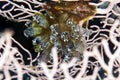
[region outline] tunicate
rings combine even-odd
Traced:
[[[73,24],[71,28],[72,30],[72,37],[76,39],[79,39],[80,37],[80,26],[78,24],[74,24],[74,26]]]
[[[45,16],[42,14],[35,14],[37,15],[33,16],[33,19],[41,26],[45,28],[47,28],[49,24],[48,25],[48,21],[47,21]],[[40,15],[42,16],[39,16]]]
[[[71,26],[73,23],[73,21],[70,17],[66,22],[67,27],[68,26]]]
[[[55,36],[51,35],[50,38],[51,43],[53,43],[53,44],[57,42],[58,38]]]
[[[51,32],[52,35],[57,36],[59,34],[58,25],[56,24],[54,24],[50,26]]]
[[[68,42],[70,38],[70,36],[69,32],[64,32],[61,34],[61,38],[64,42]]]
[[[33,37],[34,36],[34,32],[32,27],[28,27],[28,28],[24,30],[24,35],[27,37]]]

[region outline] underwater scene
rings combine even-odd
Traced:
[[[120,78],[120,0],[0,0],[0,80],[119,80]]]

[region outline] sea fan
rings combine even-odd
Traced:
[[[32,38],[33,43],[35,51],[36,51],[36,56],[34,56],[34,53],[31,53],[27,50],[18,42],[12,37],[10,36],[12,35],[9,29],[5,32],[0,34],[0,80],[120,80],[120,16],[120,0],[80,0],[82,1],[87,3],[87,4],[96,6],[96,14],[91,15],[93,19],[89,18],[90,17],[85,16],[84,20],[80,19],[80,23],[85,23],[85,24],[78,24],[78,22],[75,18],[71,17],[66,19],[65,15],[68,14],[73,17],[73,12],[71,12],[71,6],[69,7],[61,7],[60,4],[62,2],[57,3],[57,2],[53,3],[43,2],[46,0],[0,0],[0,14],[10,20],[20,22],[26,22],[27,29],[24,32],[26,36]],[[59,49],[54,47],[56,43],[55,44],[56,40],[57,37],[59,42],[60,41],[61,46],[66,46],[62,50],[67,49],[66,47],[67,46],[66,42],[73,41],[78,38],[83,40],[83,41],[79,43],[82,44],[86,47],[80,51],[79,50],[79,55],[81,51],[83,57],[81,60],[77,60],[81,58],[80,57],[76,59],[73,53],[72,54],[70,53],[72,56],[70,60],[64,56],[69,54],[59,53]],[[72,28],[69,28],[76,24],[77,29],[76,31],[80,30],[79,35],[74,35],[74,33],[76,34]],[[60,13],[56,11],[61,11],[62,9],[65,14],[61,14],[60,18],[56,15]],[[53,61],[52,62],[46,63],[43,58],[48,58]],[[61,23],[68,28],[64,29],[65,28],[59,29],[63,26],[58,26]],[[48,42],[48,48],[44,47],[44,40],[46,45],[46,39]],[[53,45],[52,51],[49,51],[50,49],[49,50],[49,45]],[[86,26],[86,25],[86,20],[89,20],[90,25]],[[46,53],[49,55],[43,54],[41,54],[45,51],[48,51],[51,53]],[[59,58],[60,58],[65,61],[60,62],[59,63]],[[25,53],[20,53],[21,49],[26,52]],[[76,48],[72,48],[72,52],[74,50],[78,51]],[[26,65],[25,63],[27,59],[29,61]],[[62,33],[67,36],[65,36],[61,37]],[[52,39],[54,39],[52,42],[50,36],[52,35]],[[38,64],[34,65],[34,64],[37,60]],[[52,12],[50,7],[54,8]],[[85,35],[89,35],[90,36],[85,37],[83,36]],[[65,22],[59,22],[59,18],[60,20]],[[67,29],[67,33],[63,33],[66,31]],[[41,58],[42,56],[42,60],[38,60]],[[87,9],[84,8],[86,12]],[[67,60],[69,62],[66,62],[66,58]],[[73,35],[75,36],[73,39]],[[76,46],[74,43],[72,44]],[[18,25],[17,28],[19,28]],[[46,35],[44,35],[45,32]],[[47,37],[47,39],[44,38]],[[57,45],[59,45],[58,42]],[[62,5],[64,4],[63,2]],[[94,9],[93,12],[94,14]],[[57,14],[54,13],[56,12]],[[72,25],[71,23],[72,20]],[[90,35],[88,34],[91,33]],[[23,34],[22,37],[24,36]],[[77,43],[80,41],[76,42]],[[42,42],[43,44],[40,43]]]

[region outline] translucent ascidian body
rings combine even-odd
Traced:
[[[78,57],[79,60],[80,58],[82,53],[85,48],[85,44],[84,40],[85,40],[84,36],[87,35],[89,35],[90,31],[87,29],[79,25],[81,23],[85,22],[95,15],[96,9],[96,7],[91,5],[89,5],[89,2],[81,0],[79,1],[72,1],[68,2],[66,1],[58,2],[54,2],[44,5],[43,8],[44,8],[46,13],[44,14],[35,13],[32,20],[31,21],[26,23],[26,27],[27,25],[28,27],[24,32],[24,34],[28,37],[32,37],[34,38],[32,42],[33,42],[34,48],[36,52],[41,52],[41,54],[39,58],[40,61],[47,61],[52,59],[51,49],[52,47],[56,47],[58,52],[59,58],[60,56],[62,60],[69,60],[73,57]]]

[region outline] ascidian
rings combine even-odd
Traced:
[[[84,36],[87,35],[89,35],[91,33],[89,29],[87,29],[87,25],[82,25],[84,24],[94,16],[96,11],[96,7],[92,5],[91,4],[90,6],[88,1],[80,0],[78,1],[68,1],[52,2],[45,5],[43,5],[43,9],[45,9],[45,13],[43,14],[37,13],[36,12],[31,21],[26,22],[27,29],[24,30],[24,33],[26,37],[31,37],[33,38],[32,43],[36,52],[40,52],[41,54],[38,60],[48,62],[46,61],[52,60],[51,48],[54,47],[56,47],[58,52],[58,56],[64,61],[68,61],[73,57],[78,57],[79,60],[81,57],[81,55],[85,49],[85,44],[84,40],[85,40]]]

